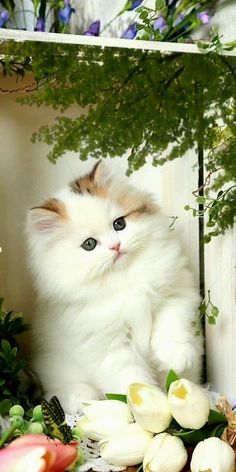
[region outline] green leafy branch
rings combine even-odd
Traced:
[[[19,347],[16,339],[17,335],[21,334],[29,329],[29,325],[25,323],[21,314],[16,314],[12,311],[8,312],[3,308],[3,299],[0,299],[0,380],[0,414],[5,414],[14,402],[18,402],[20,400],[28,409],[31,405],[30,399],[21,389],[21,375],[26,366],[26,361],[19,357]]]
[[[185,206],[185,210],[191,210],[194,217],[202,218],[207,215],[206,227],[212,229],[204,235],[202,242],[207,243],[211,241],[212,237],[216,237],[220,234],[224,234],[226,230],[232,226],[232,222],[236,221],[235,220],[236,214],[236,183],[225,190],[220,190],[215,198],[211,198],[207,196],[197,196],[196,201],[199,205],[203,205],[203,209],[194,208],[188,205]]]

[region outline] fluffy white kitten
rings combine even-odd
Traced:
[[[42,205],[31,210],[28,225],[29,243],[31,255],[30,261],[39,297],[39,308],[34,324],[34,352],[33,365],[41,380],[48,396],[57,395],[67,412],[75,413],[83,400],[100,398],[107,392],[126,393],[127,387],[133,382],[162,383],[170,367],[183,376],[196,381],[200,380],[202,348],[202,337],[194,335],[194,329],[191,324],[194,319],[199,301],[199,295],[178,242],[151,196],[118,179],[107,176],[102,164],[97,163],[90,174],[75,181]]]

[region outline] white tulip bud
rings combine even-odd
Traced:
[[[152,440],[147,449],[145,453],[143,464],[143,468],[144,472],[180,472],[183,468],[187,462],[188,457],[187,452],[181,439],[175,436],[173,436],[167,433],[162,433],[156,435]]]
[[[132,423],[127,426],[108,438],[104,439],[99,443],[100,449],[100,455],[109,463],[114,465],[125,466],[136,465],[142,462],[144,457],[145,452],[152,439],[153,435],[150,433],[144,430],[136,423]]]
[[[172,415],[177,422],[184,428],[199,429],[207,422],[210,410],[210,403],[208,395],[201,387],[186,379],[181,379],[173,382],[170,386],[168,394],[168,398]]]
[[[190,466],[192,472],[234,472],[235,458],[235,454],[231,446],[218,438],[214,437],[211,437],[207,439],[198,443],[194,450],[192,457]]]
[[[126,403],[116,400],[102,400],[100,401],[93,401],[87,406],[83,408],[84,415],[77,421],[77,425],[81,428],[82,431],[85,436],[91,439],[98,440],[98,441],[114,433],[125,426],[134,421],[129,408]]]
[[[136,422],[145,430],[155,433],[159,433],[165,430],[170,424],[172,417],[167,396],[157,387],[139,383],[130,384],[127,395],[128,403],[131,409]]]

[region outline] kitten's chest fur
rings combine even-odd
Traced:
[[[52,345],[58,343],[58,338],[62,340],[61,349],[69,350],[85,362],[88,354],[94,353],[93,361],[99,363],[110,348],[115,345],[121,345],[125,343],[131,343],[144,355],[148,353],[152,322],[151,308],[152,304],[152,295],[151,284],[147,282],[142,271],[134,272],[128,270],[126,274],[116,274],[106,279],[99,285],[90,287],[90,291],[81,295],[77,302],[71,303],[63,306],[54,302],[49,309],[51,313],[50,320],[46,321],[50,323],[48,336]]]

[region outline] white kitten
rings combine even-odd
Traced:
[[[195,317],[199,300],[199,296],[185,258],[173,233],[169,230],[167,221],[149,195],[131,187],[127,183],[115,178],[107,177],[102,165],[98,162],[89,175],[77,180],[39,207],[32,209],[29,217],[28,230],[31,255],[30,261],[39,296],[39,308],[34,324],[34,368],[39,375],[48,396],[57,395],[67,412],[76,413],[82,400],[101,397],[107,392],[126,393],[127,387],[133,382],[162,383],[170,367],[179,374],[195,381],[200,381],[202,338],[194,335],[195,328],[191,324]]]

